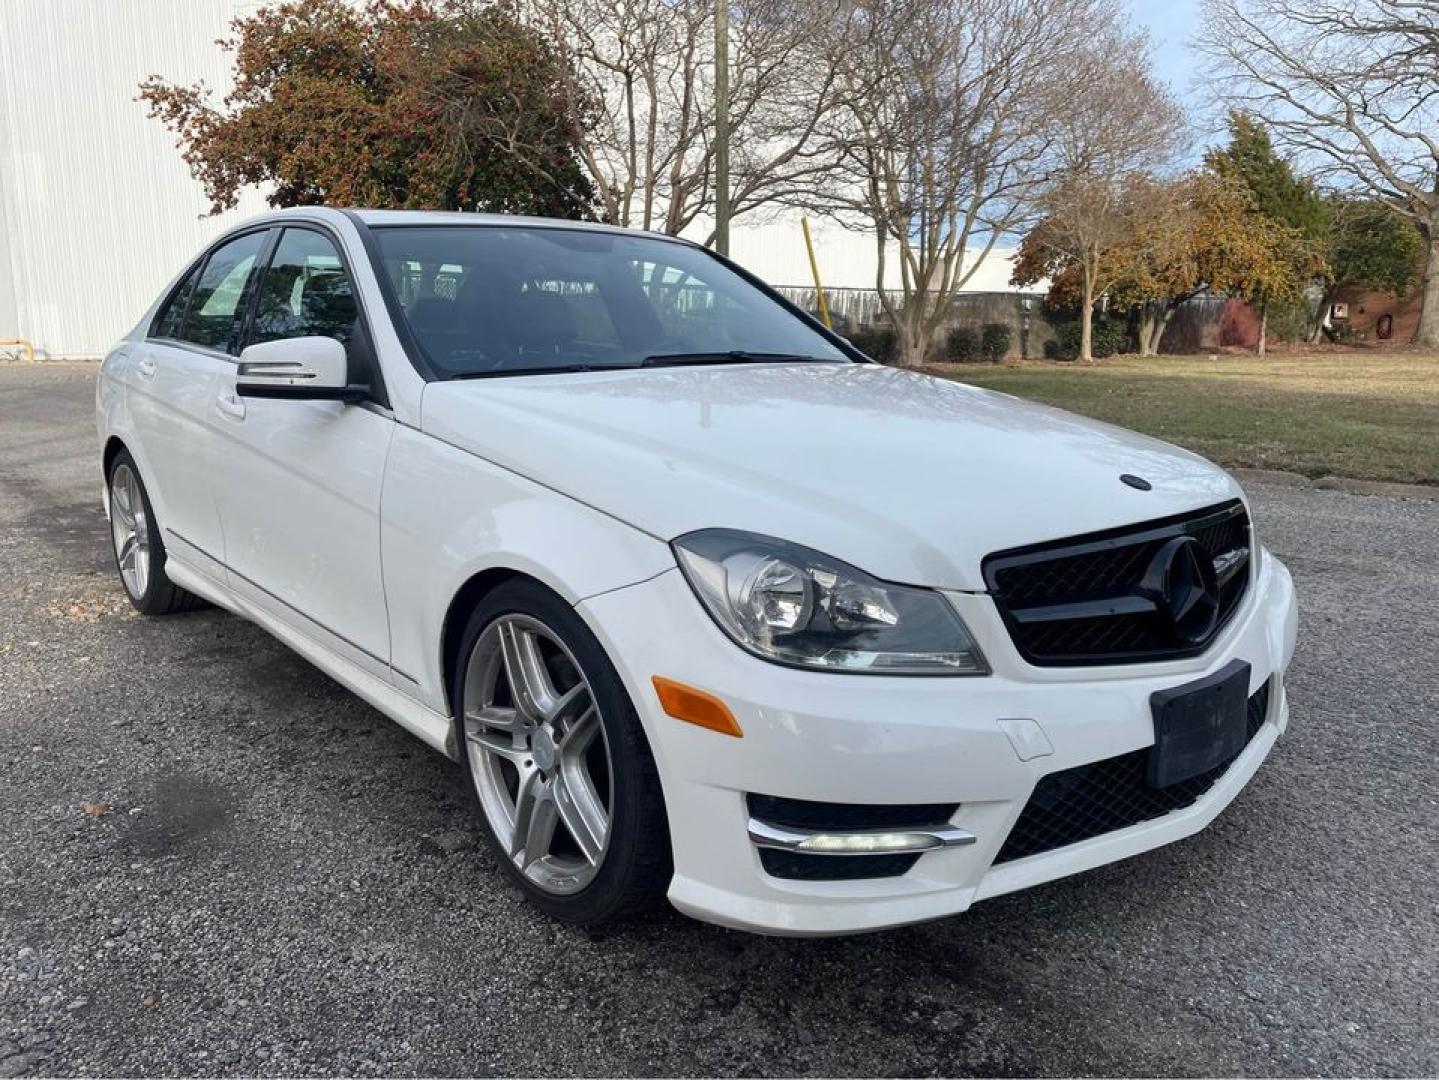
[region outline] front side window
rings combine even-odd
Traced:
[[[250,339],[251,343],[310,336],[331,337],[348,344],[355,333],[358,311],[352,286],[335,246],[326,236],[311,230],[287,227],[283,232],[261,284]]]
[[[427,227],[375,226],[382,266],[376,268],[389,279],[415,339],[440,377],[471,377],[710,359],[778,358],[846,363],[849,357],[818,330],[705,252],[673,241],[582,230],[484,226]]]
[[[222,352],[237,354],[244,313],[243,300],[266,236],[263,231],[242,235],[211,252],[198,278],[182,331],[171,336]]]

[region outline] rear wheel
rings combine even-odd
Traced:
[[[591,924],[622,917],[653,905],[662,897],[671,873],[668,834],[656,769],[634,707],[599,643],[567,603],[536,583],[516,581],[500,586],[473,612],[465,633],[453,693],[464,746],[463,761],[479,803],[493,849],[526,895],[548,914],[572,923]]]
[[[135,608],[146,615],[164,615],[199,607],[204,602],[171,582],[165,571],[166,551],[149,499],[135,463],[127,451],[121,451],[112,462],[107,484],[112,544],[117,570],[128,597]]]

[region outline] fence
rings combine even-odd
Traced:
[[[1056,339],[1053,317],[1045,308],[1041,296],[1012,292],[965,292],[954,296],[949,315],[934,338],[934,348],[942,353],[949,329],[961,325],[979,327],[987,323],[1002,323],[1011,329],[1011,356],[1023,358],[1043,357],[1046,342]],[[877,293],[873,290],[845,288],[825,290],[834,328],[842,334],[863,327],[871,327],[887,321]],[[818,307],[815,289],[800,287],[782,287],[776,290],[798,306],[817,316]]]

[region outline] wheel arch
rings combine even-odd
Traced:
[[[532,582],[560,596],[549,584],[512,566],[495,565],[475,573],[464,582],[452,597],[447,607],[441,628],[440,667],[444,700],[452,719],[458,721],[458,710],[454,697],[454,677],[460,662],[459,652],[470,616],[483,600],[498,587],[510,581],[521,580]]]
[[[129,448],[119,436],[112,435],[106,440],[102,453],[102,467],[104,480],[108,484],[111,470],[114,462],[121,452],[129,453]]]

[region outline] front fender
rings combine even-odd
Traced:
[[[393,441],[387,465],[382,502],[381,544],[396,682],[433,709],[448,712],[441,644],[450,603],[468,581],[487,570],[503,569],[520,572],[540,581],[571,603],[650,578],[674,566],[674,557],[665,543],[588,506],[412,428],[401,427]]]

